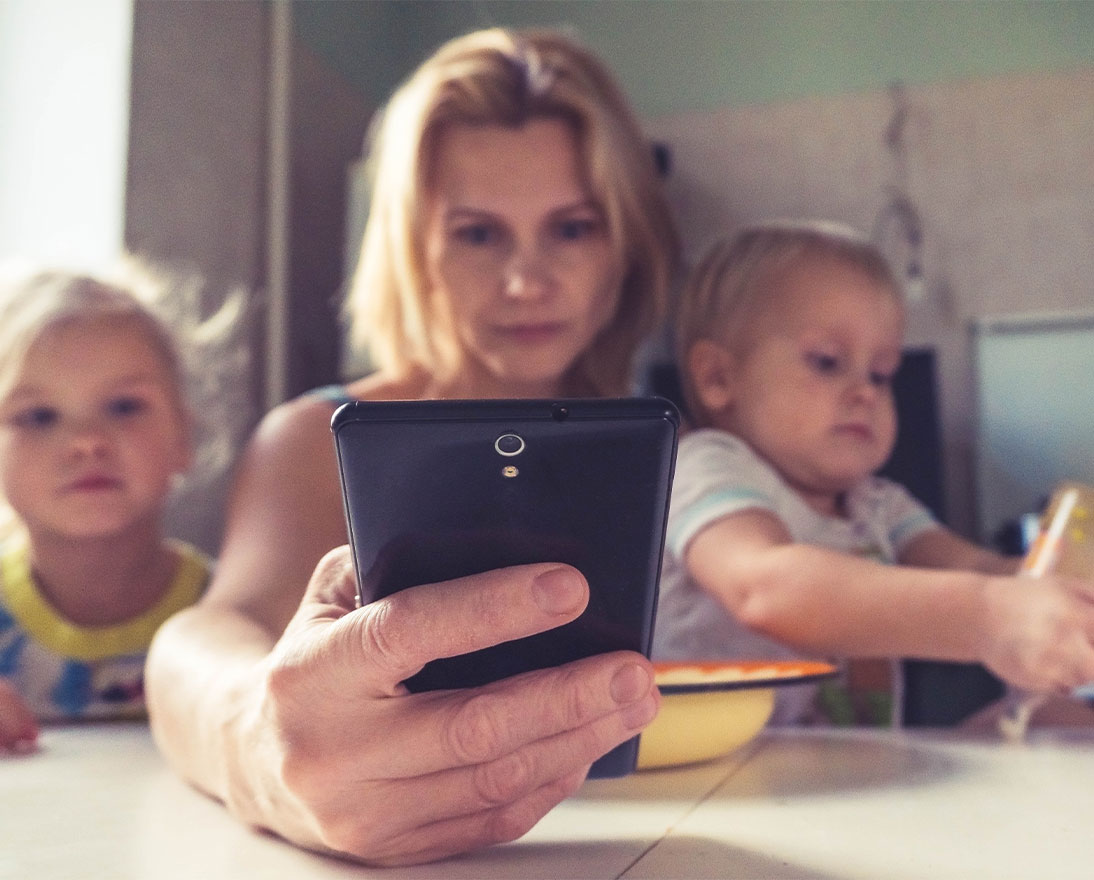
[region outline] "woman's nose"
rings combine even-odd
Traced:
[[[551,270],[548,259],[534,248],[516,250],[505,267],[504,280],[504,292],[507,297],[522,299],[533,299],[544,295],[551,287]]]

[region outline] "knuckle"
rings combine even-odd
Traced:
[[[563,667],[550,670],[551,682],[550,693],[545,694],[545,703],[551,706],[556,715],[558,724],[561,729],[570,730],[585,724],[604,713],[594,690],[590,687],[588,675],[583,677],[575,668]]]
[[[513,841],[523,836],[545,815],[547,809],[538,809],[528,802],[519,802],[497,811],[491,818],[488,828],[488,835],[492,843],[501,843]]]
[[[279,760],[278,773],[285,787],[301,802],[315,807],[320,804],[325,794],[329,793],[331,781],[323,769],[323,764],[314,757],[310,749],[295,748],[290,746],[283,749]]]
[[[360,616],[360,627],[359,631],[361,648],[370,663],[387,671],[398,672],[405,670],[412,646],[408,645],[403,633],[403,628],[398,625],[398,615],[393,613],[391,602],[382,600],[368,606],[367,612]]]
[[[533,787],[536,769],[534,761],[526,750],[519,750],[497,760],[476,766],[473,776],[474,786],[480,799],[488,806],[494,806],[508,804],[516,800]]]
[[[446,728],[448,746],[453,757],[461,764],[478,764],[494,759],[505,752],[506,737],[504,720],[499,714],[497,705],[488,694],[471,695],[460,703]]]
[[[488,835],[493,843],[502,843],[518,839],[529,831],[554,807],[580,786],[585,774],[581,772],[567,776],[541,787],[528,796],[492,813],[488,826]]]
[[[271,665],[265,674],[265,689],[269,696],[272,704],[275,708],[295,700],[302,683],[306,685],[305,676],[297,665],[283,662],[278,662]]]
[[[323,845],[336,852],[349,854],[361,859],[372,861],[380,861],[386,854],[389,844],[385,830],[381,827],[356,817],[342,816],[325,823],[320,830],[320,839]]]

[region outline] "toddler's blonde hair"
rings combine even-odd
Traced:
[[[711,247],[685,285],[675,316],[676,351],[683,393],[692,423],[698,427],[710,424],[687,367],[689,351],[698,340],[710,340],[726,345],[739,354],[747,351],[751,340],[748,329],[763,310],[770,306],[780,274],[805,260],[833,259],[860,271],[880,287],[900,297],[901,286],[882,252],[866,237],[851,226],[827,220],[773,220],[745,227]]]

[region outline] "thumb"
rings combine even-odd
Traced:
[[[328,622],[339,619],[355,609],[357,600],[356,577],[351,553],[348,546],[344,545],[327,553],[316,565],[298,609],[287,629],[321,622]]]

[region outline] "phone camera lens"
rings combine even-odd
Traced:
[[[569,408],[560,404],[555,404],[552,408],[552,416],[554,420],[560,422],[566,420],[569,415]]]
[[[512,433],[506,433],[497,438],[494,445],[496,450],[500,455],[509,457],[519,455],[525,449],[525,442],[520,436]]]

